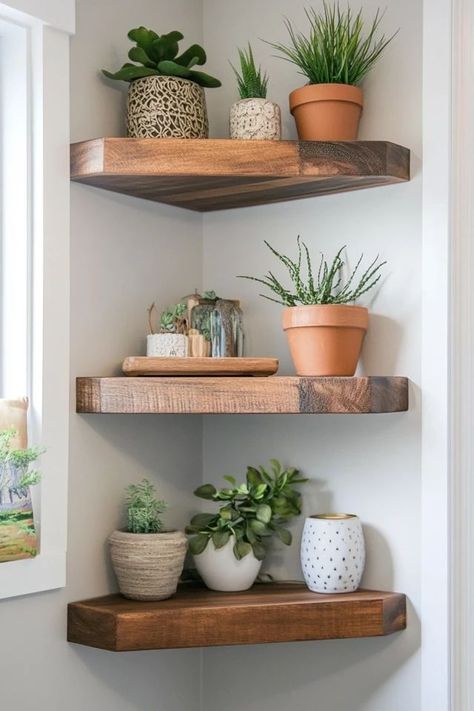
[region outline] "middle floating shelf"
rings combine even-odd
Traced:
[[[77,413],[128,414],[348,414],[368,414],[402,412],[408,410],[408,379],[404,377],[372,376],[360,377],[318,377],[273,376],[264,378],[236,377],[80,377],[76,381]]]

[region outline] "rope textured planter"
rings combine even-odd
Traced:
[[[137,534],[117,530],[110,535],[109,540],[113,567],[118,581],[120,592],[127,598],[138,600],[162,600],[170,597],[176,592],[178,581],[182,571],[187,547],[187,539],[181,531],[166,532],[154,534]]]
[[[193,81],[177,77],[161,76],[150,76],[137,79],[130,83],[128,95],[128,105],[127,126],[128,136],[135,138],[208,138],[208,121],[204,89]]]

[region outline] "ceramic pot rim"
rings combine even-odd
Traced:
[[[282,314],[283,329],[286,330],[291,328],[308,327],[316,327],[320,326],[331,327],[358,328],[366,331],[368,327],[368,308],[362,306],[343,304],[326,304],[322,305],[304,305],[288,307],[284,308]]]
[[[334,521],[340,521],[345,520],[356,519],[359,517],[355,514],[345,513],[325,513],[321,514],[315,514],[308,517],[308,518],[312,519]]]
[[[293,112],[295,109],[304,104],[322,101],[340,101],[349,103],[353,103],[361,107],[363,106],[363,91],[358,87],[353,85],[337,83],[324,83],[320,84],[307,84],[292,91],[289,96],[290,111]]]
[[[190,79],[182,77],[164,75],[160,75],[156,74],[137,78],[130,81],[129,85],[132,86],[135,82],[153,80],[159,80],[160,82],[164,80],[174,80],[179,83],[192,84],[204,91],[204,88],[202,87],[196,82]]]

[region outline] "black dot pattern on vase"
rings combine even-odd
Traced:
[[[339,520],[310,518],[306,520],[301,545],[301,561],[303,573],[306,583],[311,591],[330,593],[352,592],[359,587],[365,563],[365,547],[362,528],[358,518]]]

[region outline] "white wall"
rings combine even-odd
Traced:
[[[105,541],[109,533],[119,524],[124,485],[148,475],[171,505],[167,520],[170,525],[183,526],[193,505],[191,491],[201,479],[201,422],[199,418],[129,416],[85,417],[74,414],[75,398],[71,381],[70,474],[68,578],[66,589],[0,603],[1,665],[3,682],[0,707],[25,711],[31,708],[76,711],[151,711],[197,711],[200,707],[200,652],[196,650],[116,655],[66,643],[66,602],[107,593],[113,586]],[[72,184],[71,261],[71,376],[118,373],[122,357],[143,351],[147,307],[155,298],[162,307],[201,285],[202,223],[200,216]],[[123,87],[107,85],[99,75],[99,69],[119,66],[130,44],[125,35],[129,28],[142,24],[163,30],[181,28],[190,42],[201,40],[201,4],[178,0],[171,4],[162,0],[77,0],[77,33],[71,42],[71,97],[72,141],[103,135],[123,135]]]
[[[420,707],[419,631],[420,572],[420,421],[418,385],[420,381],[420,322],[421,178],[419,171],[421,144],[421,1],[388,1],[384,26],[388,33],[400,26],[400,33],[366,83],[366,103],[360,138],[389,139],[407,146],[413,151],[413,180],[409,184],[274,205],[209,214],[204,217],[204,283],[207,288],[242,298],[248,333],[248,352],[254,355],[279,355],[282,372],[292,372],[278,307],[257,297],[257,285],[234,279],[237,274],[262,275],[273,264],[262,240],[267,238],[277,249],[292,252],[299,233],[316,254],[319,250],[332,254],[345,243],[352,264],[363,250],[368,259],[378,253],[389,262],[383,287],[372,305],[370,331],[365,343],[361,371],[371,374],[403,374],[412,378],[411,407],[409,414],[370,416],[314,416],[205,418],[203,479],[218,482],[223,474],[244,472],[246,464],[264,463],[270,456],[299,467],[312,479],[305,489],[304,514],[333,510],[357,512],[364,523],[368,547],[368,560],[363,585],[406,592],[410,601],[408,631],[389,638],[208,650],[204,654],[204,710],[267,711],[283,708],[368,711],[417,711]],[[236,59],[236,48],[251,40],[256,56],[270,72],[270,96],[282,105],[284,137],[295,137],[293,121],[287,110],[287,92],[305,82],[291,65],[272,57],[273,50],[258,39],[286,40],[282,16],[288,16],[303,25],[303,1],[280,0],[228,2],[204,0],[205,45],[211,58],[210,69],[224,79],[224,88],[208,95],[213,135],[227,136],[228,107],[237,97],[231,70],[224,58]],[[297,549],[304,517],[294,524],[295,543],[290,551],[279,545],[264,568],[278,577],[301,578]],[[368,16],[380,3],[368,0],[362,4]]]

